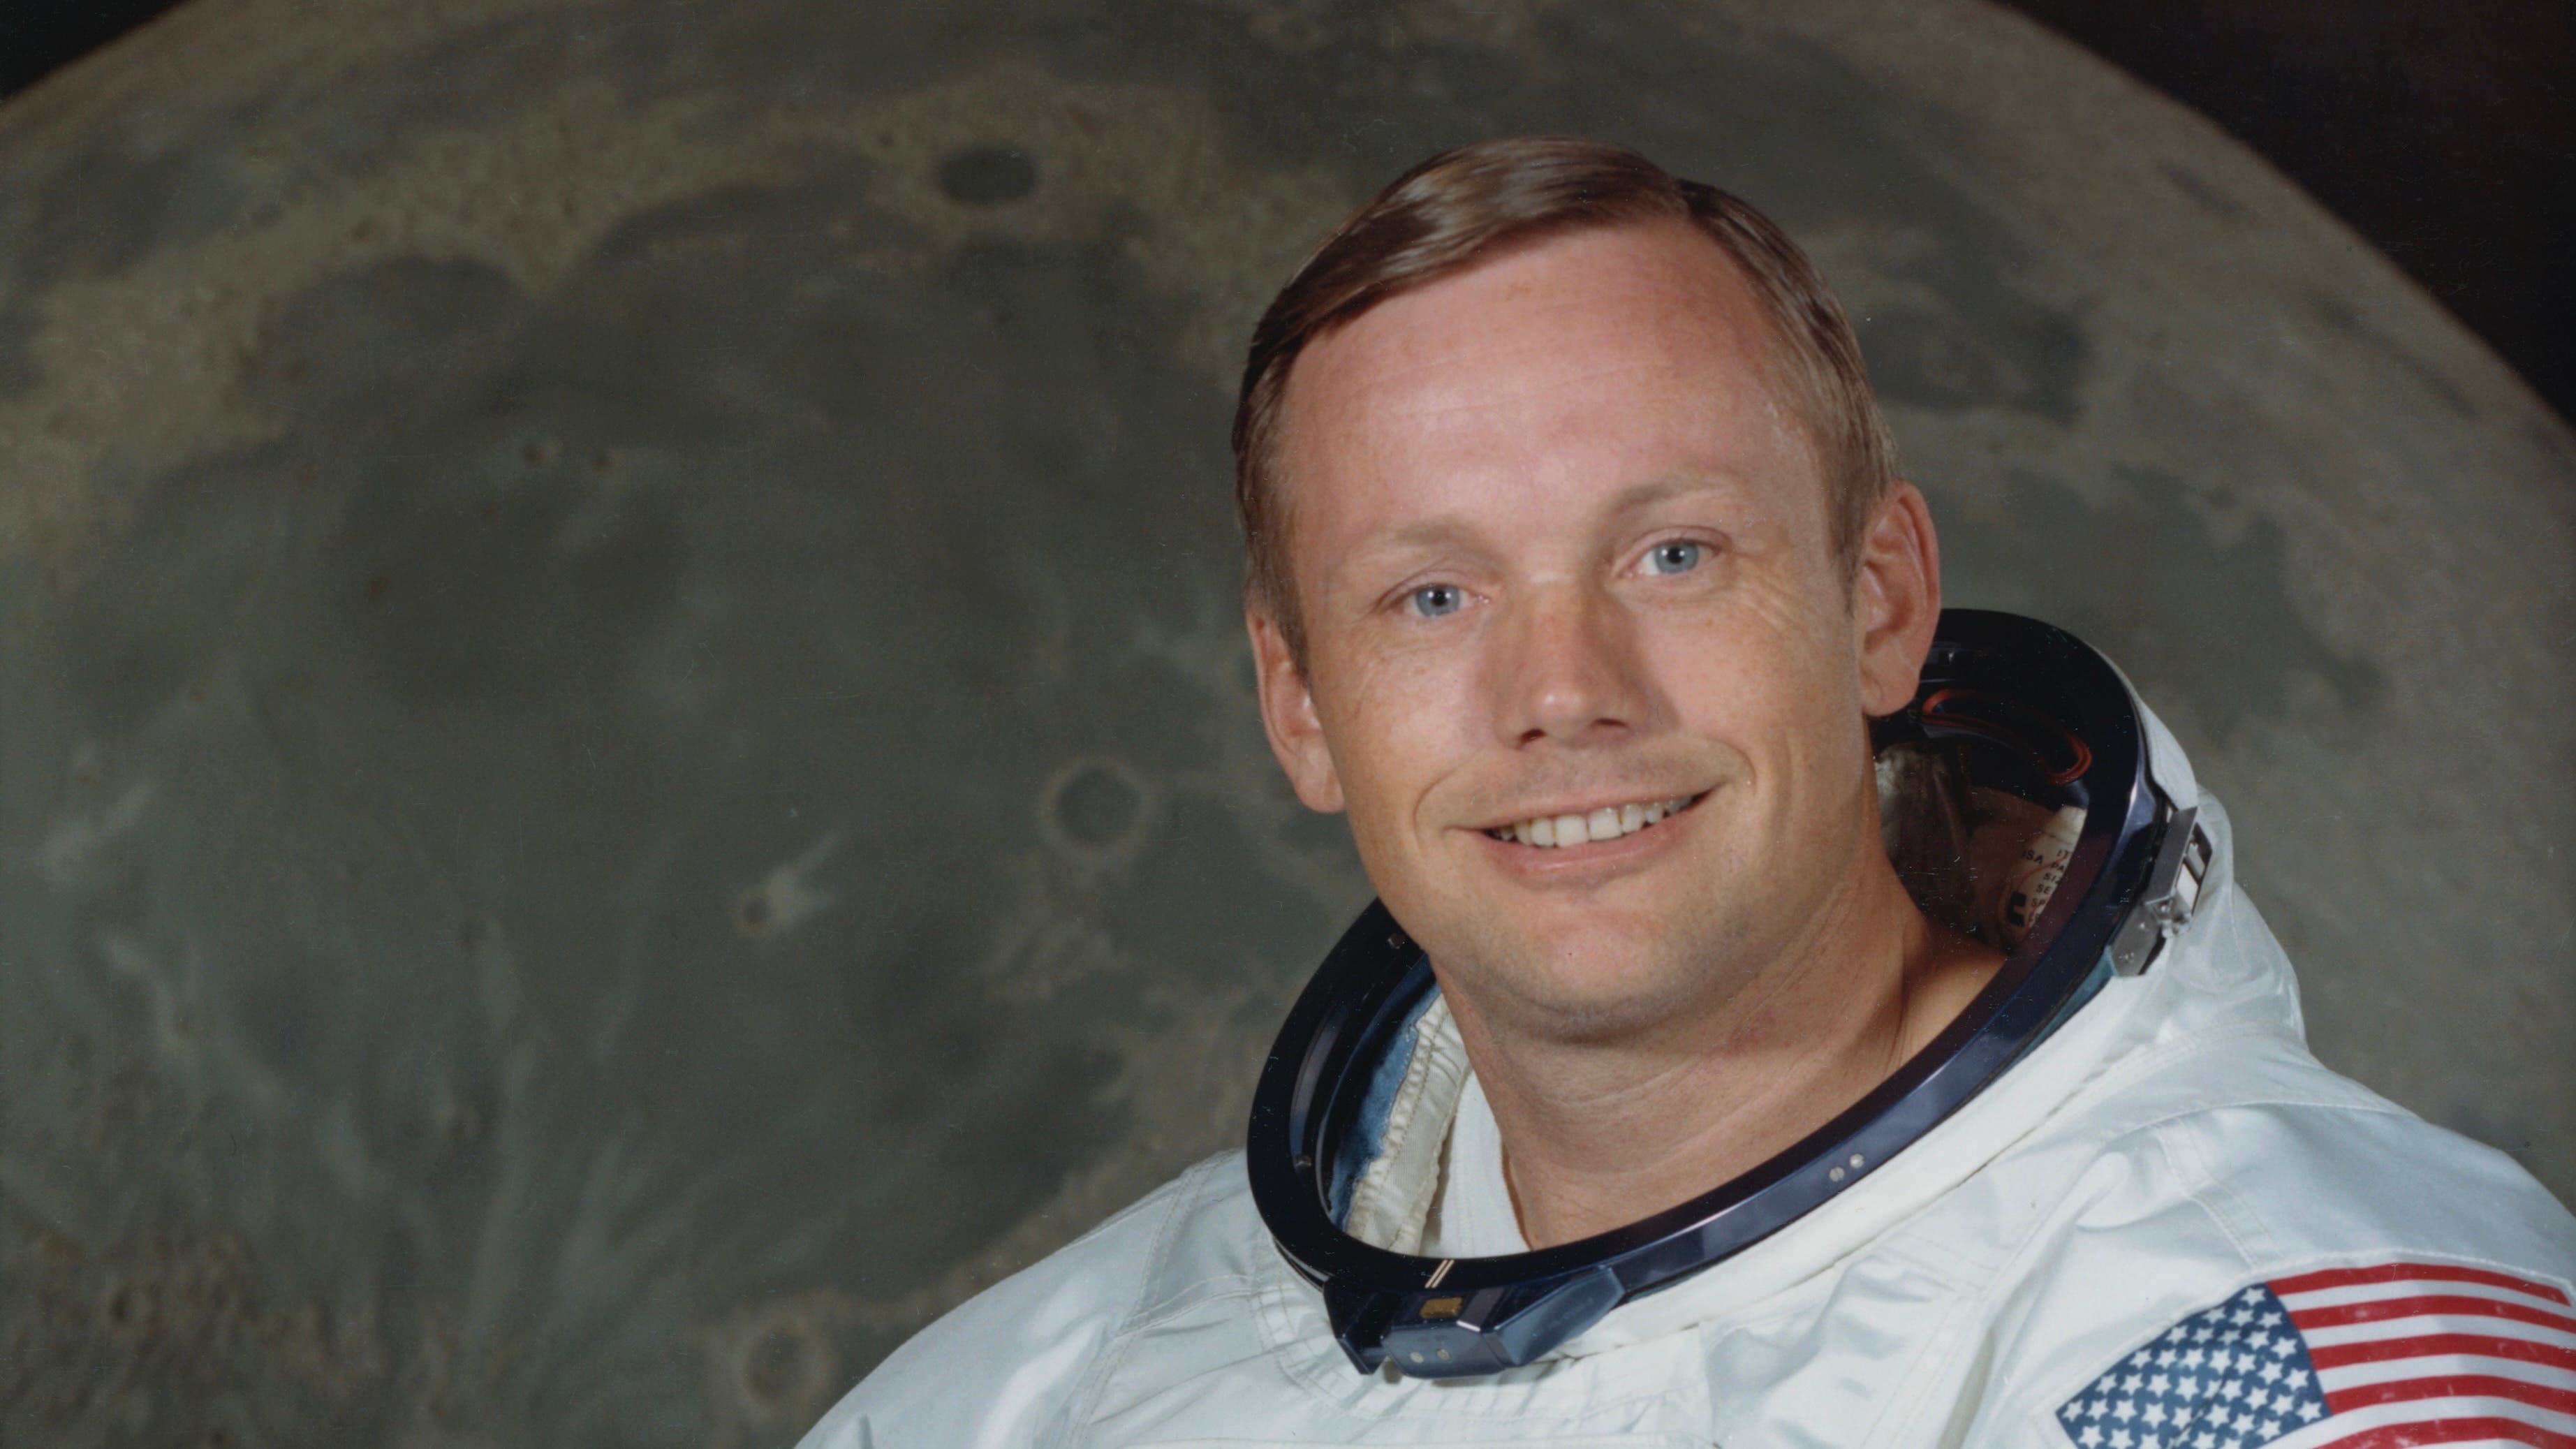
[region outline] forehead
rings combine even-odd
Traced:
[[[1751,481],[1790,471],[1806,454],[1767,379],[1771,329],[1734,264],[1696,227],[1678,222],[1576,231],[1516,247],[1460,273],[1390,299],[1310,344],[1293,369],[1284,399],[1279,458],[1300,551],[1349,544],[1348,530],[1401,516],[1503,508],[1516,499],[1563,507],[1679,473]]]

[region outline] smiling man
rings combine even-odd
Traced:
[[[1918,491],[1883,474],[1884,448],[1861,452],[1862,476],[1824,480],[1808,428],[1774,397],[1769,325],[1756,298],[1698,226],[1676,219],[1569,233],[1385,301],[1309,344],[1270,430],[1263,507],[1285,553],[1251,612],[1267,727],[1302,801],[1346,812],[1373,885],[1427,953],[1501,1131],[1521,1222],[1533,1246],[1585,1237],[1688,1198],[1767,1157],[1860,1096],[1954,1016],[2000,959],[1993,950],[1931,925],[1908,897],[1882,848],[1866,720],[1909,702],[1939,607],[1934,535]]]
[[[2233,881],[2228,827],[2170,738],[2099,659],[2043,625],[1941,612],[1938,546],[1923,495],[1900,479],[1846,319],[1796,246],[1742,203],[1602,143],[1542,138],[1489,142],[1426,161],[1344,223],[1288,285],[1255,332],[1236,429],[1251,633],[1269,741],[1304,804],[1345,814],[1380,901],[1320,972],[1272,1055],[1250,1139],[939,1322],[892,1357],[818,1427],[808,1444],[2218,1444],[2576,1443],[2576,1221],[2505,1157],[2414,1120],[2306,1055],[2289,967]]]

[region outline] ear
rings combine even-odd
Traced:
[[[1898,479],[1883,498],[1861,543],[1852,600],[1863,707],[1872,716],[1891,713],[1909,704],[1918,688],[1921,667],[1937,627],[1941,598],[1938,543],[1925,499],[1915,485]]]
[[[1253,650],[1260,709],[1269,744],[1301,802],[1314,811],[1333,813],[1344,809],[1344,795],[1322,730],[1304,670],[1297,662],[1276,619],[1264,609],[1247,608],[1246,620]]]

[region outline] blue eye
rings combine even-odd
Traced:
[[[1676,540],[1660,544],[1650,551],[1646,561],[1650,572],[1663,575],[1674,575],[1687,572],[1699,566],[1704,560],[1706,550],[1702,544],[1690,541]]]
[[[1433,584],[1414,590],[1409,597],[1409,604],[1416,616],[1428,618],[1441,617],[1455,612],[1464,605],[1464,592],[1455,585]]]

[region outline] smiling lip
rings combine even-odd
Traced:
[[[1538,815],[1483,830],[1489,838],[1544,850],[1551,850],[1611,841],[1645,830],[1699,802],[1705,792],[1595,807],[1590,810]]]

